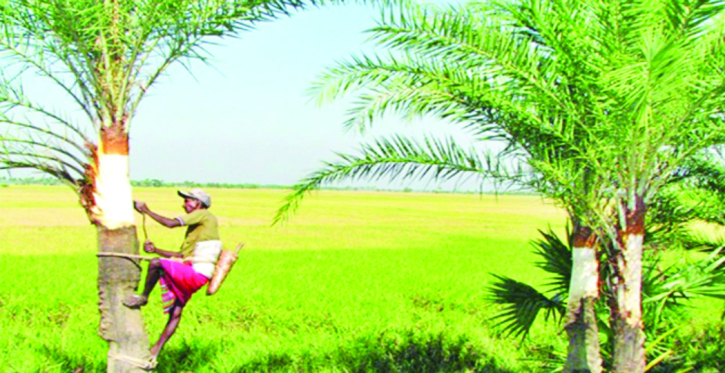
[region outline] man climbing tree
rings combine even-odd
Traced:
[[[123,304],[130,308],[137,308],[146,304],[149,296],[158,281],[163,289],[162,299],[166,303],[163,311],[169,314],[169,319],[160,337],[151,349],[151,360],[153,364],[160,351],[176,330],[180,321],[183,309],[193,294],[209,281],[213,274],[215,265],[222,248],[216,217],[208,210],[211,205],[211,197],[198,187],[188,192],[178,191],[179,195],[184,198],[183,208],[187,215],[171,219],[155,213],[143,202],[135,201],[134,205],[137,211],[150,217],[162,225],[170,228],[187,226],[186,235],[179,252],[167,251],[156,247],[152,242],[147,240],[144,245],[144,250],[149,253],[155,253],[166,259],[153,258],[149,263],[144,289],[141,295],[133,294],[124,299]]]
[[[315,0],[158,0],[150,1],[128,0],[50,0],[46,1],[2,0],[0,4],[0,53],[3,57],[0,87],[0,169],[35,169],[63,181],[77,193],[91,223],[97,227],[99,253],[113,252],[132,255],[138,252],[128,163],[130,128],[140,103],[160,77],[175,63],[197,59],[206,60],[204,45],[214,38],[236,35],[260,22],[272,20],[308,5],[343,2]],[[99,334],[109,345],[107,372],[125,372],[146,370],[150,353],[142,316],[138,310],[125,307],[121,302],[137,285],[140,273],[138,265],[128,259],[104,256],[99,258],[98,279],[100,321]],[[58,89],[80,110],[81,118],[70,118],[26,94],[22,79],[28,77]]]

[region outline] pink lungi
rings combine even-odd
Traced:
[[[164,259],[160,259],[163,273],[160,279],[160,283],[162,290],[162,300],[164,303],[164,312],[168,313],[177,300],[183,306],[188,302],[193,294],[209,281],[207,277],[195,271],[190,262],[181,262]]]

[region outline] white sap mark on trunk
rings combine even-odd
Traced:
[[[109,229],[117,229],[134,225],[132,193],[129,176],[128,155],[102,154],[98,154],[98,169],[95,182],[95,191],[94,195],[95,205],[92,211],[95,217],[101,225]]]
[[[570,285],[569,304],[578,308],[581,300],[586,297],[595,298],[598,296],[598,265],[594,248],[578,248],[574,247],[572,252],[573,260],[573,265]]]
[[[641,321],[641,293],[642,271],[643,234],[629,234],[626,238],[625,250],[623,251],[624,262],[619,265],[624,277],[624,287],[619,290],[618,298],[620,306],[627,322],[633,326],[637,326]]]

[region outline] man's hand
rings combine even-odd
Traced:
[[[154,253],[156,252],[156,248],[152,242],[150,241],[146,241],[144,244],[144,251],[148,253]]]
[[[145,214],[143,213],[148,213],[149,211],[148,207],[145,202],[141,201],[134,201],[134,208],[140,213]]]
[[[146,203],[142,201],[134,201],[134,207],[139,213],[147,215],[157,222],[163,225],[163,226],[171,228],[176,227],[183,225],[178,219],[171,219],[160,215],[150,210]]]

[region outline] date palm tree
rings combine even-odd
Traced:
[[[172,64],[192,60],[205,60],[204,46],[213,38],[232,36],[252,28],[256,23],[277,18],[295,9],[327,3],[321,0],[102,0],[2,0],[0,4],[0,54],[3,62],[0,87],[0,169],[35,169],[62,180],[76,191],[89,219],[97,228],[99,252],[138,253],[128,166],[129,134],[133,118],[139,104],[157,80]],[[137,286],[140,274],[138,263],[119,258],[101,257],[99,261],[100,335],[109,342],[108,372],[123,372],[149,368],[149,344],[140,312],[123,306],[120,301]],[[43,83],[60,89],[84,116],[79,120],[72,120],[53,107],[46,106],[26,94],[23,88],[23,79],[40,79]]]
[[[298,184],[277,215],[276,222],[294,210],[307,192],[323,184],[347,178],[418,177],[429,175],[444,179],[467,174],[515,180],[560,202],[569,212],[573,222],[573,264],[566,321],[570,342],[566,371],[602,371],[593,305],[598,296],[597,241],[606,241],[612,249],[610,279],[616,295],[612,314],[616,337],[612,370],[616,372],[640,372],[645,370],[644,343],[641,316],[642,245],[646,207],[661,186],[690,155],[722,141],[723,42],[722,1],[659,0],[618,1],[614,0],[514,0],[474,3],[447,9],[413,7],[385,15],[371,38],[391,51],[388,55],[356,56],[329,69],[312,91],[322,102],[353,92],[358,98],[345,125],[364,130],[383,113],[393,112],[409,117],[430,115],[461,125],[475,140],[500,139],[509,145],[502,154],[517,159],[521,167],[506,171],[497,160],[474,149],[464,149],[451,140],[431,139],[419,142],[400,137],[380,140],[364,147],[360,154],[345,154]]]
[[[651,337],[657,337],[646,348],[648,357],[654,357],[647,367],[647,370],[676,352],[680,338],[670,336],[672,332],[691,320],[682,318],[682,314],[687,315],[694,305],[693,300],[707,297],[721,299],[725,298],[725,257],[721,256],[722,248],[716,248],[707,257],[697,260],[682,260],[664,267],[659,259],[663,250],[650,250],[643,260],[643,317],[646,334]],[[567,301],[572,272],[572,236],[567,233],[568,242],[563,241],[554,231],[539,231],[542,237],[531,242],[538,260],[533,264],[549,274],[549,279],[541,289],[513,278],[494,274],[495,280],[487,287],[490,301],[500,305],[500,309],[492,318],[502,334],[525,339],[539,314],[543,314],[545,321],[562,321],[566,315]],[[600,273],[601,289],[607,302],[599,302],[595,308],[597,321],[601,325],[606,325],[609,312],[604,304],[612,301],[614,294],[607,281],[607,267]],[[658,222],[648,221],[648,237],[652,237]],[[613,340],[613,327],[603,328],[608,340]],[[681,238],[693,244],[698,238],[685,235]],[[602,348],[609,353],[602,354],[611,356],[611,345]],[[663,245],[663,241],[657,238],[654,244]],[[687,364],[700,363],[688,360]],[[678,244],[669,240],[668,244]],[[700,242],[701,246],[708,242]],[[660,212],[665,215],[670,213]]]

